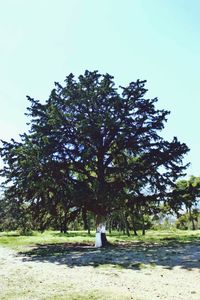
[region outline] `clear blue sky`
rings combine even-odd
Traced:
[[[188,175],[200,176],[200,161],[199,157],[200,149],[199,129],[200,109],[200,91],[199,87],[200,71],[200,0],[174,0],[98,0],[0,0],[0,99],[1,103],[0,138],[7,140],[11,138],[18,139],[18,134],[27,130],[26,124],[28,120],[24,115],[28,102],[25,95],[44,101],[48,98],[55,81],[63,83],[65,76],[72,72],[77,76],[86,70],[98,70],[103,73],[107,72],[114,76],[117,84],[124,85],[137,79],[147,79],[148,97],[158,97],[158,107],[170,110],[171,114],[166,125],[164,136],[170,141],[174,135],[189,146],[191,150],[186,159],[191,165],[188,170]]]

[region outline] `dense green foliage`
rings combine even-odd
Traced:
[[[172,193],[172,196],[169,202],[170,207],[177,213],[178,219],[176,223],[177,224],[177,228],[184,229],[192,228],[194,231],[198,226],[199,228],[199,210],[200,188],[200,177],[191,176],[188,180],[180,180],[176,182],[176,185]]]
[[[26,212],[30,217],[34,228],[42,230],[49,227],[58,228],[65,232],[68,224],[81,216],[85,229],[90,227],[89,223],[96,215],[114,219],[115,214],[122,217],[127,233],[131,217],[133,225],[139,221],[144,230],[145,215],[157,213],[159,201],[168,201],[174,183],[188,166],[182,164],[183,157],[188,151],[188,147],[174,138],[171,142],[164,140],[160,134],[167,119],[168,111],[156,109],[157,98],[153,99],[146,99],[145,81],[136,80],[125,87],[116,88],[112,76],[107,74],[101,75],[96,71],[92,72],[86,71],[84,75],[80,75],[76,81],[72,74],[66,77],[65,85],[56,84],[47,101],[43,104],[29,97],[30,105],[27,115],[30,119],[30,132],[22,134],[20,143],[13,140],[9,142],[3,141],[0,152],[5,164],[1,174],[5,179],[3,200],[7,202],[10,213],[19,214],[18,209],[26,208]]]

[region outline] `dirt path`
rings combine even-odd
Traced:
[[[54,249],[54,255],[45,255],[44,246],[31,250],[33,255],[19,255],[14,251],[6,248],[0,247],[0,300],[14,299],[16,300],[20,299],[24,300],[57,299],[57,300],[68,299],[72,300],[79,299],[125,300],[129,299],[140,300],[152,300],[156,299],[179,300],[200,300],[200,244],[189,245],[172,247],[140,246],[121,247],[103,250],[90,247],[78,247],[74,248],[66,247],[66,253],[60,253]],[[51,246],[45,246],[49,251],[51,250]],[[42,251],[43,255],[38,255]]]

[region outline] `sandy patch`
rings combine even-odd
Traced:
[[[39,255],[43,246],[33,250],[29,255],[19,255],[14,251],[6,248],[0,247],[0,299],[30,300],[51,299],[111,299],[115,300],[119,299],[152,300],[156,299],[179,300],[200,300],[200,245],[196,244],[183,245],[162,247],[154,245],[134,245],[109,248],[104,250],[91,247],[76,247],[74,248],[66,247],[66,253],[59,253],[59,249],[53,251],[54,255]]]

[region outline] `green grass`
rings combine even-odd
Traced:
[[[94,242],[94,233],[90,236],[88,235],[84,232],[80,231],[76,232],[74,231],[67,234],[60,234],[59,232],[53,231],[47,231],[43,233],[37,232],[32,232],[34,233],[30,236],[24,236],[20,235],[16,232],[0,232],[0,245],[5,246],[12,248],[16,250],[19,250],[25,247],[31,247],[40,244],[44,244],[42,245],[48,244],[71,243],[90,243]]]
[[[0,245],[9,247],[19,251],[28,247],[32,247],[36,245],[55,244],[55,245],[60,244],[68,243],[77,244],[94,244],[95,234],[94,230],[89,236],[85,231],[71,231],[67,234],[62,234],[58,232],[54,231],[47,231],[43,233],[35,232],[30,236],[22,236],[14,232],[0,232]],[[129,237],[125,235],[119,233],[115,231],[111,235],[107,234],[109,241],[113,244],[120,244],[133,242],[150,243],[169,244],[175,242],[180,242],[184,243],[200,241],[200,230],[193,231],[189,230],[161,230],[157,231],[149,230],[144,237],[140,234],[136,237],[132,235]]]

